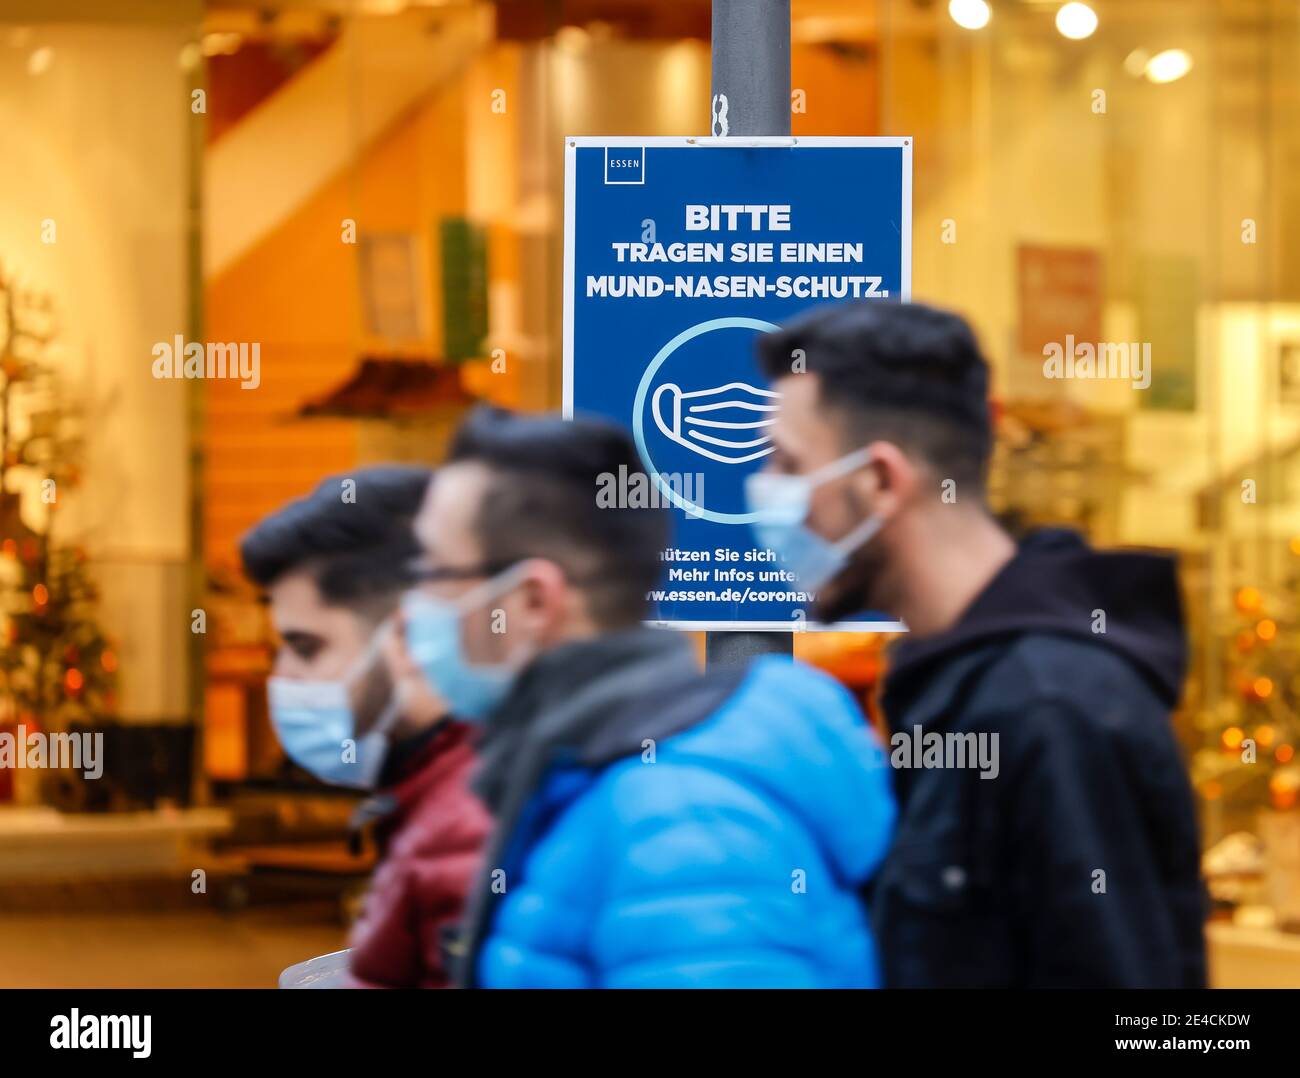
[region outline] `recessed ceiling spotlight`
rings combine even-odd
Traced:
[[[1058,31],[1067,38],[1074,40],[1082,40],[1092,35],[1098,26],[1098,16],[1088,4],[1080,2],[1071,2],[1063,5],[1057,12],[1055,21]]]
[[[1185,49],[1168,49],[1151,56],[1145,67],[1145,75],[1151,83],[1162,84],[1172,82],[1185,76],[1193,66],[1192,57]]]
[[[966,29],[975,30],[980,29],[987,25],[991,16],[991,9],[986,0],[950,0],[948,10],[951,18],[960,26]]]

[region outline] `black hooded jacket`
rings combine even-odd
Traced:
[[[1031,537],[947,633],[896,645],[880,699],[891,731],[890,756],[901,813],[895,842],[871,898],[889,986],[1124,987],[1197,987],[1205,985],[1204,901],[1193,796],[1168,716],[1179,696],[1187,659],[1180,602],[1172,559],[1150,553],[1093,551],[1073,532],[1043,531]]]

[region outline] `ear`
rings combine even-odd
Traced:
[[[850,489],[859,509],[889,519],[913,495],[919,482],[918,467],[896,444],[885,441],[875,441],[868,446],[870,456],[867,465],[851,476]]]
[[[544,640],[555,639],[568,620],[573,598],[573,591],[563,570],[554,562],[541,558],[528,560],[527,573],[520,587],[520,613],[535,633]]]

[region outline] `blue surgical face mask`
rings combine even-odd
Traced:
[[[461,637],[461,620],[463,615],[480,608],[517,585],[523,565],[516,565],[467,593],[455,602],[433,598],[419,591],[408,592],[403,599],[402,606],[408,652],[432,688],[447,704],[451,715],[468,722],[483,722],[507,694],[522,663],[474,663],[465,658]]]
[[[822,537],[806,525],[813,493],[818,486],[853,472],[869,460],[869,451],[865,446],[807,475],[792,475],[762,472],[752,473],[745,481],[745,494],[748,512],[756,516],[752,526],[759,544],[774,551],[784,566],[795,574],[802,589],[814,593],[843,571],[853,553],[870,541],[884,523],[879,516],[872,514],[840,540],[832,542]]]
[[[371,731],[357,738],[355,716],[351,702],[352,684],[369,669],[392,627],[388,623],[375,635],[363,654],[340,680],[300,680],[276,676],[268,680],[268,700],[271,722],[284,751],[296,763],[326,783],[361,789],[373,789],[388,749],[387,733],[400,713],[400,699],[396,690]]]

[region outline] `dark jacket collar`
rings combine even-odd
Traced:
[[[443,718],[427,728],[409,737],[391,743],[378,777],[377,788],[382,791],[390,791],[421,770],[438,753],[433,744],[447,726],[448,720]]]
[[[462,742],[469,733],[464,724],[443,717],[428,728],[410,737],[391,744],[380,771],[375,791],[355,808],[349,823],[350,836],[349,844],[355,854],[361,850],[365,829],[374,825],[377,839],[382,840],[406,814],[434,779],[434,763],[445,752]]]
[[[890,650],[890,667],[882,688],[882,704],[891,721],[904,715],[941,668],[1002,640],[1034,631],[1072,636],[1118,652],[1142,674],[1171,708],[1178,702],[1187,662],[1185,633],[1174,560],[1167,555],[1137,551],[1098,552],[1089,547],[1075,531],[1046,528],[1025,538],[1016,554],[989,583],[950,630],[921,639],[904,638]]]

